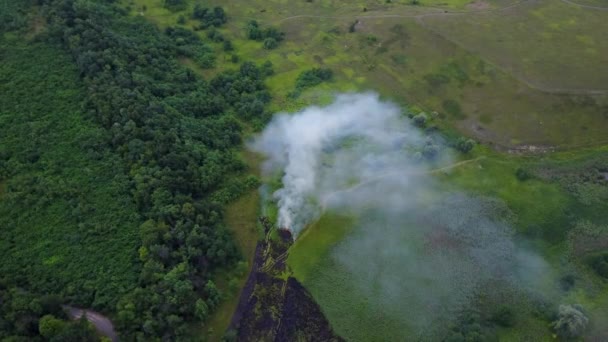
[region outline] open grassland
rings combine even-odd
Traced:
[[[581,94],[608,91],[608,74],[600,71],[608,62],[608,42],[600,31],[608,17],[608,13],[593,10],[577,8],[563,2],[536,2],[524,3],[500,12],[483,12],[476,14],[426,17],[422,19],[425,26],[477,55],[490,61],[506,70],[518,79],[528,83],[537,89],[559,92],[580,92]]]
[[[551,158],[507,157],[479,148],[475,154],[484,158],[473,158],[468,162],[434,173],[444,191],[466,191],[477,196],[499,198],[516,214],[512,222],[518,240],[522,239],[529,246],[540,253],[553,270],[555,279],[567,274],[576,274],[575,288],[558,294],[560,303],[581,303],[586,309],[593,323],[588,330],[588,337],[602,336],[601,329],[607,322],[607,312],[605,304],[608,296],[604,281],[582,264],[565,262],[568,248],[567,232],[579,221],[588,219],[599,224],[607,224],[602,214],[607,209],[603,203],[584,205],[558,183],[535,178],[523,181],[516,177],[517,169],[576,168],[605,157],[605,150],[589,150],[576,154],[569,152],[560,153]],[[339,333],[349,340],[364,341],[372,339],[393,340],[402,336],[428,336],[429,331],[421,331],[415,327],[408,326],[401,313],[375,309],[374,301],[354,285],[358,276],[344,269],[337,254],[341,244],[357,235],[357,222],[368,214],[342,218],[335,213],[327,213],[318,221],[305,230],[291,250],[288,262],[297,278],[303,281]],[[539,317],[537,304],[518,297],[508,296],[503,304],[513,308],[514,326],[509,328],[495,327],[490,330],[501,340],[522,340],[549,341],[553,339],[547,320]],[[489,295],[480,303],[479,309],[481,313],[495,311]],[[383,271],[379,268],[376,272],[399,272],[393,269]],[[552,310],[556,303],[550,303],[548,309]],[[553,288],[558,284],[550,283],[548,287]],[[408,316],[417,309],[410,308]]]
[[[227,10],[230,20],[220,31],[236,48],[235,53],[220,53],[215,69],[201,71],[209,76],[223,70],[237,67],[230,60],[230,54],[235,54],[261,63],[269,59],[274,65],[275,75],[267,81],[274,96],[271,111],[291,110],[316,101],[329,90],[340,91],[373,89],[398,102],[413,104],[428,112],[437,111],[443,119],[442,126],[453,127],[482,141],[508,146],[524,144],[550,145],[568,148],[597,145],[605,142],[605,129],[608,124],[608,101],[606,97],[606,73],[599,72],[605,64],[608,48],[600,30],[606,14],[599,11],[584,10],[560,1],[489,1],[472,3],[463,1],[422,1],[422,5],[412,6],[405,2],[366,2],[345,4],[340,1],[291,2],[269,1],[255,1],[246,3],[231,1],[215,3],[211,1],[204,6],[221,5]],[[185,11],[172,12],[164,8],[161,0],[133,0],[131,7],[133,15],[143,15],[163,27],[175,25],[181,14],[189,19],[194,0]],[[314,66],[330,67],[335,73],[335,82],[307,91],[298,99],[288,97],[299,73]],[[275,25],[288,34],[276,50],[264,50],[259,42],[247,40],[245,36],[245,24],[254,18],[263,25]],[[216,51],[221,51],[221,44],[211,43]],[[192,27],[197,23],[188,19],[185,26]]]
[[[0,52],[0,135],[2,139],[0,151],[0,249],[3,261],[0,270],[6,285],[17,284],[37,295],[55,294],[74,303],[107,309],[114,306],[116,299],[136,284],[139,271],[137,257],[139,216],[127,190],[129,186],[126,179],[115,171],[121,167],[119,158],[100,147],[105,134],[82,114],[83,85],[79,82],[76,68],[62,50],[48,44],[19,41],[8,34],[0,38],[3,48]]]

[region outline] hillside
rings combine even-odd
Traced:
[[[608,323],[608,79],[607,4],[602,0],[304,0],[300,1],[132,0],[0,0],[0,258],[0,341],[119,341],[388,340],[470,341],[501,340],[606,340]]]

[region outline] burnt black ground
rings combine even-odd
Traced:
[[[308,291],[294,277],[286,276],[288,272],[285,262],[289,248],[294,241],[288,230],[278,229],[278,239],[274,240],[269,238],[259,242],[257,246],[252,271],[242,292],[238,305],[231,322],[230,329],[237,331],[237,341],[344,341],[341,337],[337,336],[318,305]],[[267,238],[272,230],[266,227]],[[263,225],[267,227],[267,221],[261,220]]]

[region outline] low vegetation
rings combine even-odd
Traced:
[[[259,234],[251,217],[257,217],[259,180],[242,157],[243,137],[265,126],[273,112],[296,110],[308,105],[326,103],[335,91],[373,90],[409,108],[403,112],[428,138],[416,155],[420,161],[439,163],[443,157],[453,156],[453,167],[439,168],[429,173],[443,190],[499,200],[511,211],[514,240],[539,253],[556,276],[541,280],[554,301],[492,284],[441,322],[432,334],[403,323],[403,315],[374,307],[355,284],[355,277],[331,257],[340,245],[357,237],[356,227],[365,214],[326,212],[300,235],[289,252],[288,269],[276,279],[292,275],[310,291],[337,333],[351,340],[393,340],[406,334],[452,341],[564,339],[606,339],[608,259],[608,161],[605,137],[608,102],[601,60],[608,48],[601,35],[603,11],[579,8],[562,1],[527,2],[447,0],[389,1],[373,4],[330,2],[151,0],[99,1],[69,0],[0,1],[0,254],[5,261],[0,266],[0,341],[96,341],[100,338],[85,320],[70,321],[61,305],[91,308],[110,316],[122,340],[236,339],[237,330],[225,334]],[[263,211],[274,219],[277,210],[272,202],[263,202]],[[601,7],[600,0],[576,0],[582,4]],[[529,158],[527,152],[563,151]]]

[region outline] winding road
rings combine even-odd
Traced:
[[[92,324],[99,333],[109,338],[113,342],[118,342],[118,336],[114,328],[112,322],[108,318],[101,314],[91,310],[83,309],[78,308],[70,306],[62,306],[68,315],[71,319],[76,320],[81,319],[84,315],[87,320]]]

